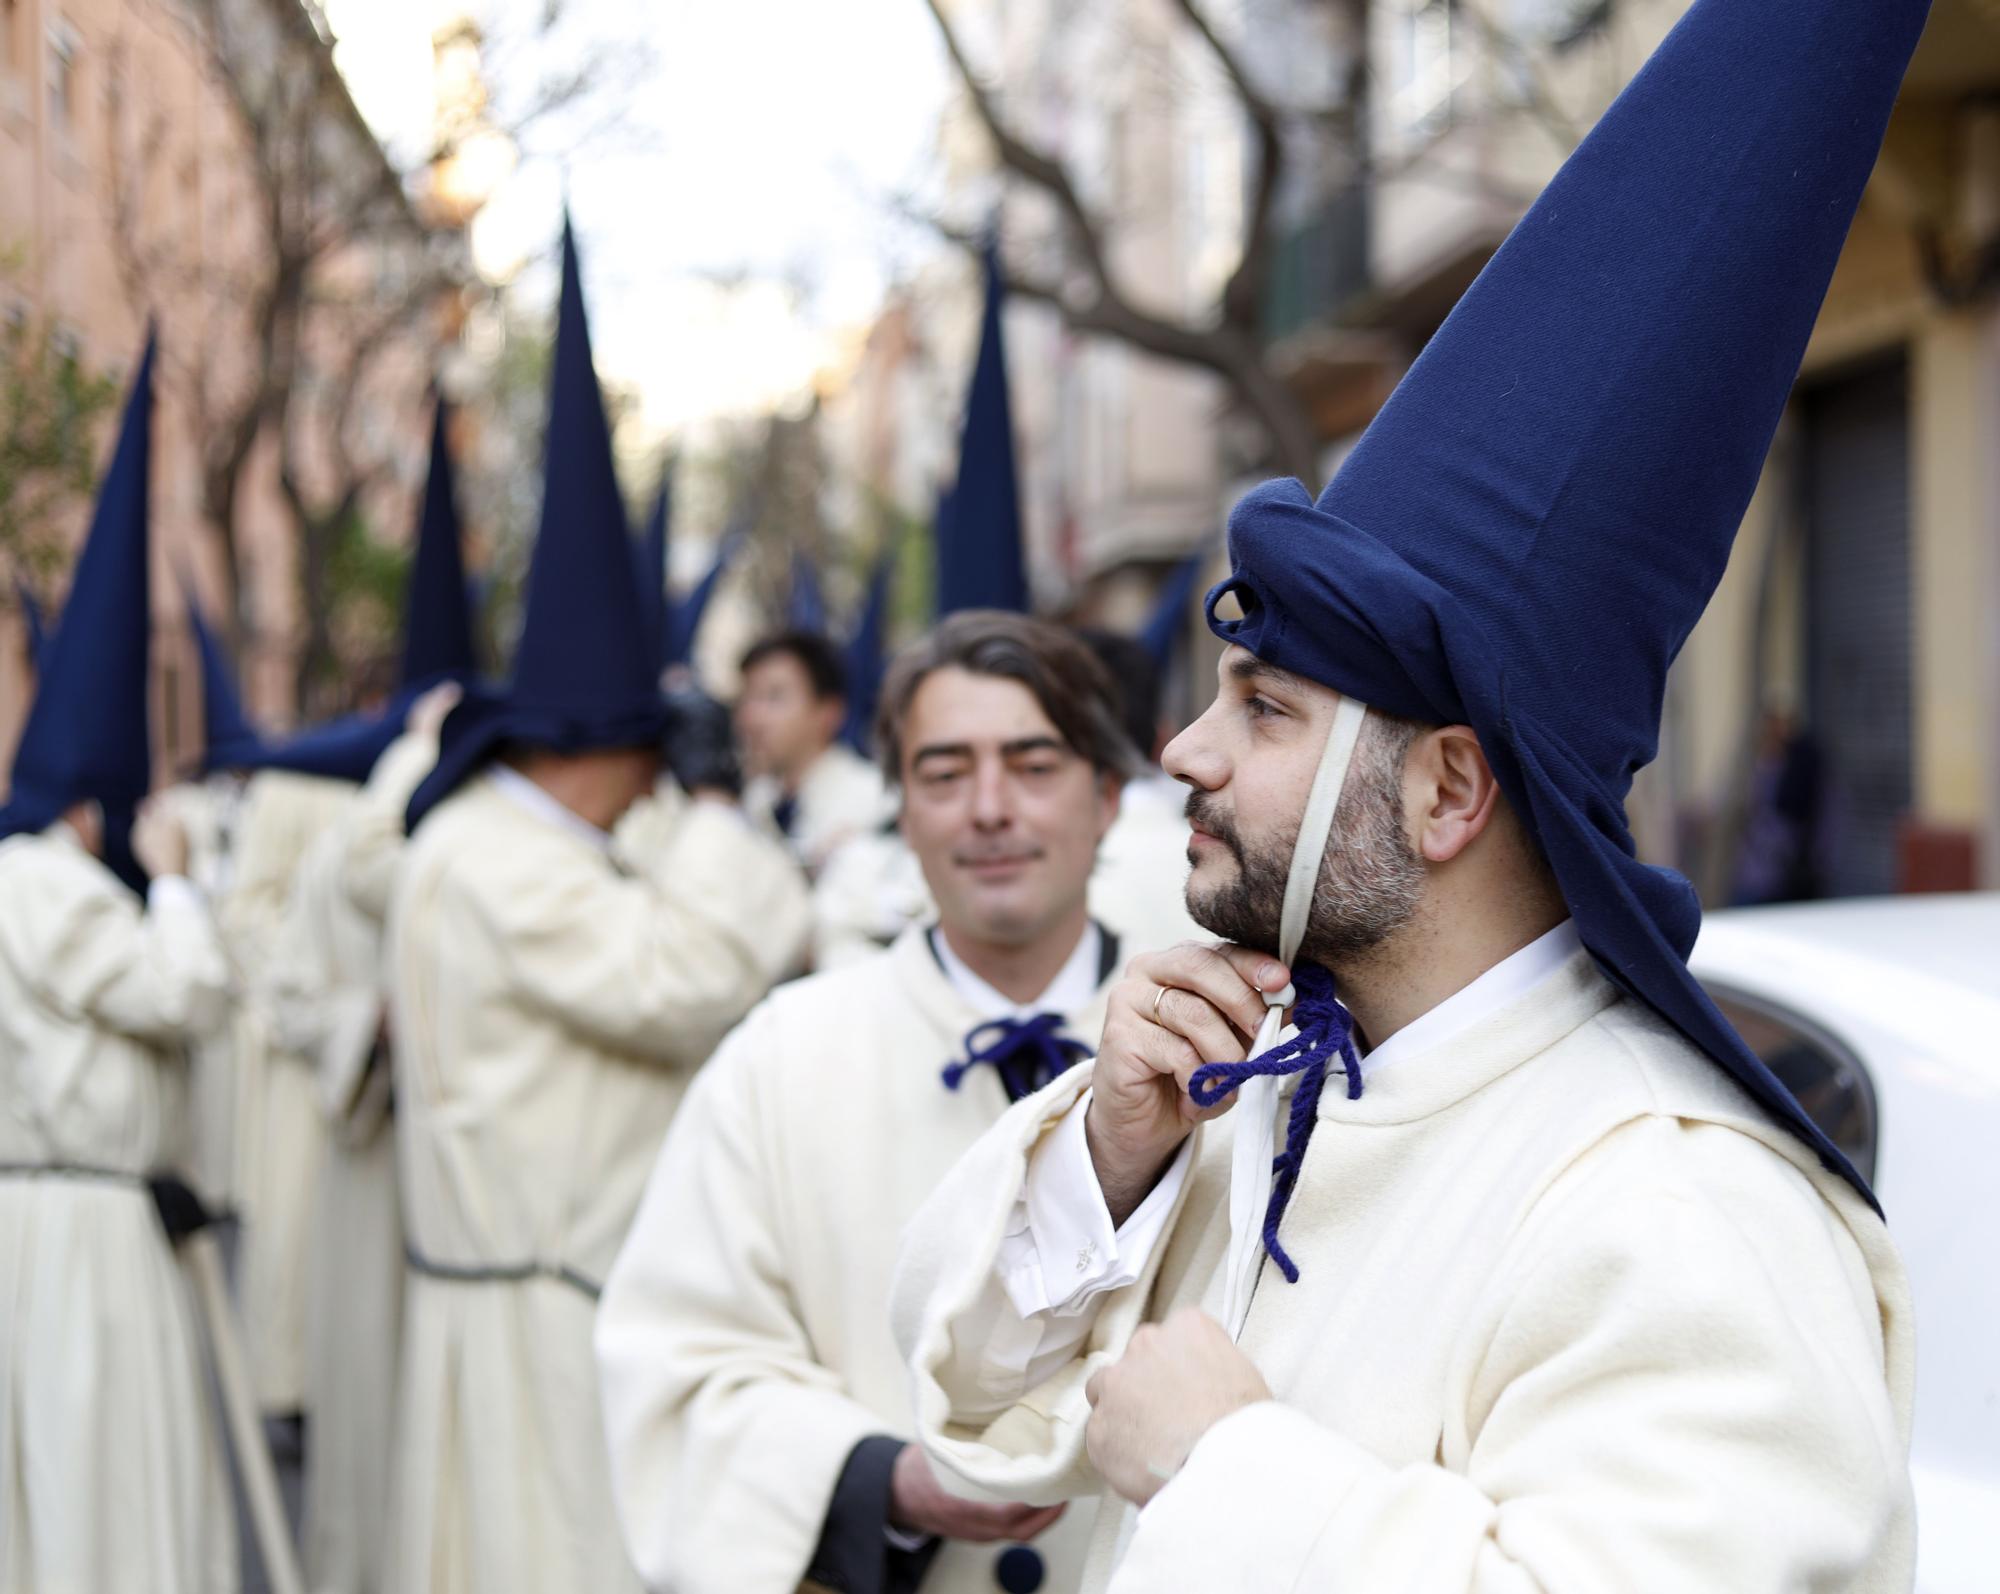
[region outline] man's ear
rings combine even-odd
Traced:
[[[1443,727],[1419,737],[1411,746],[1404,767],[1404,797],[1413,803],[1412,841],[1417,854],[1430,863],[1446,863],[1457,857],[1489,828],[1500,806],[1500,789],[1472,728],[1460,725]]]

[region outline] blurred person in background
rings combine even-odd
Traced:
[[[1089,911],[1090,869],[1133,763],[1110,680],[1088,650],[1063,629],[1018,615],[967,610],[910,645],[892,664],[883,692],[877,742],[903,796],[901,827],[939,908],[885,951],[775,991],[734,1032],[697,1079],[675,1121],[599,1310],[596,1339],[614,1487],[627,1542],[649,1588],[687,1594],[787,1594],[802,1583],[865,1594],[1074,1587],[1086,1522],[1024,1507],[963,1502],[945,1493],[908,1437],[907,1384],[889,1335],[885,1305],[898,1232],[942,1172],[1008,1105],[1094,1046],[1121,944]]]
[[[735,716],[748,782],[744,794],[745,809],[756,821],[784,839],[810,875],[816,876],[835,850],[848,840],[876,829],[885,817],[884,783],[874,765],[838,740],[846,714],[846,682],[839,654],[825,636],[796,630],[767,635],[744,654]]]

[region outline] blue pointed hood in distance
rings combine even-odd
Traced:
[[[1211,628],[1268,661],[1397,715],[1473,726],[1512,804],[1546,852],[1585,944],[1615,983],[1646,1001],[1865,1195],[1865,1183],[1725,1021],[1685,967],[1701,910],[1682,876],[1638,863],[1623,806],[1633,773],[1655,755],[1667,669],[1723,573],[1927,13],[1927,0],[1697,0],[1489,262],[1316,503],[1296,482],[1272,482],[1248,494],[1230,517],[1231,576],[1209,596]],[[1217,618],[1221,594],[1235,593],[1242,618]]]
[[[463,539],[449,439],[452,411],[441,394],[436,402],[426,483],[404,607],[400,685],[420,688],[446,679],[469,680],[477,671],[477,653],[463,550]]]
[[[265,754],[267,745],[246,716],[233,674],[221,644],[203,619],[200,608],[183,580],[188,622],[196,645],[201,674],[204,736],[199,766],[203,774],[222,769],[250,767]]]
[[[410,827],[509,742],[569,752],[658,744],[668,722],[656,664],[633,574],[631,541],[614,466],[609,427],[593,362],[577,248],[566,217],[539,527],[527,577],[523,621],[510,680],[504,692],[470,689],[444,722],[438,764],[413,795],[407,817]]]
[[[1026,613],[1030,606],[1002,318],[1004,295],[996,245],[989,241],[983,257],[985,293],[980,340],[962,423],[957,477],[949,496],[949,514],[940,513],[936,529],[937,611],[940,618],[966,608],[990,608]]]
[[[25,579],[16,575],[16,594],[26,632],[27,647],[30,664],[38,675],[44,667],[50,636],[50,630],[36,595]]]
[[[155,336],[150,331],[125,404],[115,450],[97,495],[92,521],[76,565],[61,625],[47,644],[28,718],[14,755],[7,804],[0,812],[0,837],[45,829],[77,802],[95,800],[104,814],[107,866],[135,890],[144,890],[145,877],[129,847],[131,822],[151,783],[149,684],[151,638],[149,500]]]

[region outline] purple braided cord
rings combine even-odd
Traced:
[[[1025,1020],[1004,1017],[975,1026],[964,1038],[967,1056],[944,1067],[940,1076],[947,1088],[956,1091],[970,1069],[989,1063],[1001,1079],[1010,1100],[1019,1100],[1045,1085],[1090,1054],[1091,1047],[1060,1032],[1065,1020],[1061,1014],[1044,1012]],[[982,1037],[991,1033],[995,1038],[982,1044]]]
[[[1296,1074],[1302,1076],[1291,1103],[1285,1145],[1273,1162],[1274,1183],[1262,1231],[1263,1247],[1289,1283],[1296,1283],[1300,1272],[1279,1241],[1278,1229],[1301,1172],[1330,1061],[1339,1056],[1346,1076],[1348,1100],[1362,1095],[1360,1061],[1353,1043],[1351,1014],[1338,1002],[1333,974],[1316,964],[1301,964],[1294,974],[1296,998],[1292,1016],[1297,1032],[1292,1040],[1255,1059],[1240,1062],[1203,1064],[1190,1078],[1187,1092],[1198,1107],[1212,1107],[1252,1078]]]

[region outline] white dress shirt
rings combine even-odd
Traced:
[[[600,851],[608,853],[613,842],[610,834],[579,815],[542,787],[510,766],[495,762],[487,771],[489,778],[501,793],[520,808],[573,835]]]

